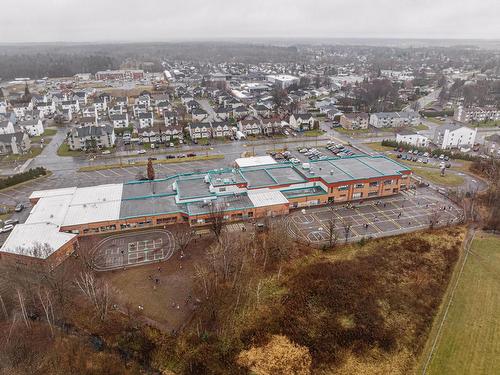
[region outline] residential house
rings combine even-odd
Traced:
[[[70,110],[73,113],[78,113],[80,110],[80,102],[77,100],[69,100],[65,101],[62,101],[61,103],[61,107],[63,110],[66,109]]]
[[[36,108],[39,111],[46,117],[53,115],[56,111],[56,106],[54,101],[50,100],[50,101],[41,102],[37,103]]]
[[[184,136],[184,133],[181,125],[171,125],[170,126],[166,126],[164,133],[166,137],[165,140],[171,142],[169,141],[179,140],[183,140]]]
[[[154,122],[154,114],[151,112],[148,112],[144,113],[139,113],[138,118],[139,122],[139,126],[140,128],[144,128],[148,127],[153,126]]]
[[[417,125],[419,121],[419,117],[418,113],[411,111],[405,111],[403,112],[380,112],[371,114],[370,117],[369,124],[377,128],[393,127],[410,126]]]
[[[192,118],[194,122],[202,122],[208,118],[208,114],[205,110],[201,109],[195,109],[190,113],[192,114]]]
[[[121,114],[116,114],[110,115],[110,120],[113,125],[114,128],[124,128],[129,126],[129,122],[128,115],[127,113],[123,113]]]
[[[14,124],[9,120],[4,120],[0,121],[0,134],[11,134],[15,133],[15,131]]]
[[[114,99],[115,105],[120,106],[123,108],[127,108],[128,104],[128,98],[126,97],[117,97]]]
[[[158,116],[160,117],[163,116],[164,112],[170,108],[170,103],[167,101],[160,101],[155,104],[155,108]]]
[[[210,123],[206,122],[201,122],[203,123],[192,123],[188,126],[191,139],[195,140],[196,139],[207,138],[211,138],[212,136],[212,131]]]
[[[86,106],[88,103],[88,93],[85,91],[77,91],[73,93],[73,97],[72,98],[73,100],[77,100],[79,103],[80,107]]]
[[[369,115],[366,113],[345,113],[340,116],[340,125],[345,129],[367,129],[369,124]]]
[[[477,132],[477,128],[470,128],[466,126],[457,124],[446,124],[436,128],[434,136],[434,142],[439,148],[444,149],[456,148],[465,147],[471,147],[474,145]]]
[[[454,119],[461,122],[466,123],[474,122],[493,121],[500,121],[500,110],[495,107],[491,106],[483,107],[467,107],[459,106],[454,113]]]
[[[414,131],[404,128],[397,130],[396,137],[396,142],[401,143],[405,143],[417,147],[428,147],[430,142],[429,138]]]
[[[232,115],[232,108],[228,107],[220,107],[215,110],[216,116],[218,120],[223,121],[228,120]]]
[[[123,107],[118,105],[114,105],[113,107],[108,107],[108,115],[122,114],[127,112],[127,109]]]
[[[268,119],[263,119],[261,122],[262,130],[263,134],[270,136],[271,135],[277,134],[281,134],[283,129],[282,127],[281,120],[278,118],[270,118]]]
[[[17,132],[13,133],[5,134],[0,134],[0,154],[4,155],[15,154],[22,154],[28,151],[31,147],[31,145],[28,134],[21,132]]]
[[[25,132],[29,134],[29,136],[40,136],[44,133],[44,129],[42,120],[40,119],[33,119],[31,120],[23,120],[19,122],[18,121],[18,126]]]
[[[97,109],[93,106],[89,107],[86,107],[82,109],[82,117],[94,117],[96,120],[98,116],[98,114]]]
[[[314,125],[314,117],[310,114],[293,114],[290,116],[289,123],[291,128],[297,131],[304,131],[313,129]]]
[[[72,128],[68,137],[68,145],[71,150],[86,150],[98,148],[106,148],[113,147],[116,139],[113,127],[107,124],[105,125],[89,125]]]
[[[252,110],[255,116],[260,116],[266,118],[270,116],[272,112],[268,107],[262,104],[257,104],[252,107]]]
[[[238,130],[247,136],[250,135],[256,135],[261,134],[262,130],[261,121],[257,119],[253,118],[252,119],[244,120],[240,120],[238,123]]]
[[[97,112],[106,111],[107,109],[107,102],[106,98],[98,98],[96,99],[95,99],[93,104],[95,109]]]
[[[98,122],[96,117],[90,116],[82,117],[79,122],[83,126],[93,125],[97,125]]]
[[[134,105],[133,107],[133,111],[134,117],[138,118],[141,113],[148,113],[148,107],[145,105]]]
[[[140,106],[144,106],[149,109],[151,106],[151,99],[149,95],[141,95],[136,99],[135,103]]]
[[[33,106],[31,102],[14,102],[16,103],[11,103],[12,109],[18,118],[24,118],[25,113],[28,111],[32,110]]]
[[[175,111],[164,111],[163,115],[164,119],[164,122],[167,127],[170,126],[176,126],[178,123],[177,112]]]
[[[250,112],[247,107],[243,106],[239,106],[233,109],[233,117],[236,119],[241,119],[247,116]]]
[[[224,122],[211,122],[212,132],[213,137],[229,137],[233,134],[231,125],[227,122],[222,121]]]

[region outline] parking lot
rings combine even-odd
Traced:
[[[429,227],[431,221],[436,222],[435,226],[454,224],[460,219],[460,210],[450,202],[436,193],[426,189],[425,191],[414,196],[412,192],[408,193],[402,193],[397,196],[361,203],[353,203],[352,208],[348,205],[337,205],[330,207],[322,207],[306,209],[305,214],[302,210],[293,213],[287,217],[287,228],[290,234],[296,239],[310,243],[317,244],[328,243],[330,236],[331,221],[334,223],[334,235],[340,241],[345,241],[346,236],[349,241],[355,241],[368,237],[379,237],[404,233]]]
[[[359,155],[362,153],[352,147],[330,141],[325,144],[314,146],[299,146],[294,149],[281,153],[270,153],[277,161],[291,161],[297,163],[302,163],[317,160],[321,160],[333,157],[343,157]]]
[[[126,234],[113,235],[104,239],[91,250],[94,268],[98,271],[104,271],[126,267],[135,266],[155,262],[168,260],[173,254],[175,249],[175,242],[172,233],[166,230],[149,230],[141,232]]]

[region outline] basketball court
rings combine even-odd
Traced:
[[[99,271],[109,270],[145,264],[169,259],[173,255],[175,242],[172,233],[166,230],[149,230],[141,232],[113,235],[102,240],[93,250],[94,257],[94,268]]]

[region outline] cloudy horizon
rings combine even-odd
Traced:
[[[33,0],[18,0],[3,6],[5,16],[0,24],[0,43],[71,42],[146,42],[200,40],[262,39],[297,38],[312,39],[359,38],[422,39],[500,39],[500,24],[496,18],[500,12],[500,2],[493,0],[483,0],[476,2],[465,0],[351,0],[311,0],[306,3],[281,0],[228,1],[218,0],[207,1],[187,0],[180,2],[153,0],[140,2],[129,0],[114,1],[106,0],[48,0],[41,2]]]

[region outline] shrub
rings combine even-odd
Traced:
[[[0,190],[12,186],[16,185],[23,182],[28,181],[47,174],[47,170],[41,166],[36,168],[30,169],[28,171],[13,175],[6,178],[0,180]]]

